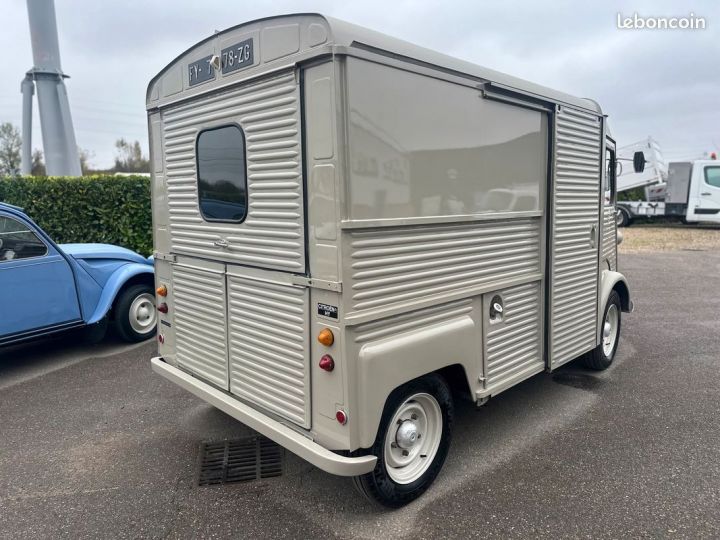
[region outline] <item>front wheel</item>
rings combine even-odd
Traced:
[[[436,375],[429,375],[417,379],[395,390],[388,398],[376,440],[370,452],[378,457],[377,465],[372,472],[354,478],[355,485],[366,498],[388,507],[398,508],[419,497],[434,481],[443,465],[450,446],[454,413],[454,407],[450,390],[445,380]]]
[[[601,343],[585,357],[585,365],[591,369],[600,370],[607,369],[612,363],[619,343],[621,323],[621,309],[620,298],[617,292],[613,290],[608,298],[604,313],[601,337]]]
[[[138,342],[152,337],[156,333],[157,315],[154,292],[152,287],[148,285],[138,284],[129,287],[122,292],[116,301],[114,317],[115,328],[122,339],[128,342]]]

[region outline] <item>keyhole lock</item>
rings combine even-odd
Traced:
[[[495,295],[491,300],[489,314],[490,320],[494,322],[502,320],[503,316],[504,308],[502,299],[499,295]]]

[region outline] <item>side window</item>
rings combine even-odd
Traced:
[[[241,222],[245,219],[247,211],[247,187],[244,134],[236,124],[202,131],[198,136],[196,145],[198,194],[200,212],[205,220],[210,221]]]
[[[615,154],[615,150],[610,148],[606,148],[606,173],[605,178],[604,201],[606,205],[610,205],[614,204],[616,182],[617,164]]]
[[[47,252],[47,247],[39,237],[26,225],[14,219],[4,216],[0,216],[0,264],[13,260],[44,256]]]
[[[720,166],[711,166],[705,168],[704,172],[706,184],[720,189]]]

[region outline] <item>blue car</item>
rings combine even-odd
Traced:
[[[89,334],[97,338],[102,336],[109,323],[114,325],[119,335],[128,342],[137,342],[155,335],[157,318],[154,287],[153,260],[121,247],[104,244],[57,244],[19,208],[0,202],[0,346],[79,327],[88,327]]]

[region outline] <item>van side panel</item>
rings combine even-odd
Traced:
[[[599,211],[601,177],[600,168],[603,145],[601,117],[593,114],[563,106],[557,109],[555,127],[555,154],[553,188],[552,232],[550,242],[550,280],[549,339],[550,368],[554,368],[594,348],[596,343],[598,289]]]
[[[342,318],[345,324],[345,356],[348,367],[350,416],[353,429],[351,449],[371,446],[375,438],[383,407],[390,392],[415,377],[453,365],[462,366],[473,399],[483,399],[543,370],[545,215],[549,142],[548,112],[484,99],[477,87],[442,80],[359,59],[347,58],[346,115],[347,161],[343,169],[346,199],[341,219],[342,272]],[[491,307],[497,296],[506,309],[502,317],[491,316]]]

